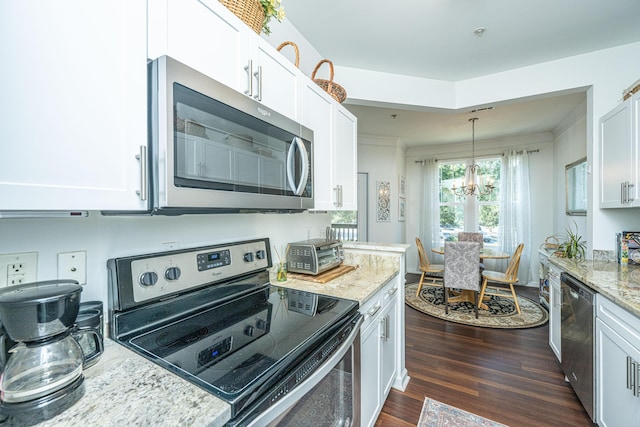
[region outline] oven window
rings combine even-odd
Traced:
[[[313,388],[298,400],[294,406],[287,410],[279,417],[267,426],[282,427],[320,427],[341,426],[348,427],[354,425],[355,408],[360,397],[356,395],[356,384],[359,380],[354,373],[353,364],[353,347],[345,355],[329,373]]]

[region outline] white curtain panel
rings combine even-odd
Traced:
[[[501,226],[500,247],[506,252],[512,255],[519,243],[525,243],[521,257],[518,276],[520,285],[526,285],[531,277],[530,261],[531,257],[531,226],[529,172],[529,162],[527,150],[521,152],[511,151],[504,154],[501,171],[500,194],[501,199],[500,206],[500,222]]]
[[[431,248],[440,246],[439,232],[440,228],[439,203],[439,175],[438,164],[436,160],[426,160],[422,162],[421,198],[420,237],[427,253],[431,253]]]

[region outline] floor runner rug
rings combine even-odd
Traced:
[[[507,427],[504,425],[487,419],[460,409],[429,398],[425,398],[422,410],[418,424],[418,427]]]

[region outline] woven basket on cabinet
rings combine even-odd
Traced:
[[[259,0],[219,0],[221,3],[237,16],[247,25],[259,35],[261,32],[265,16],[264,11]]]
[[[327,59],[323,59],[317,64],[312,73],[311,79],[322,88],[337,101],[341,103],[345,100],[347,96],[346,91],[342,86],[334,82],[333,83],[334,71],[333,65],[331,61]],[[330,75],[328,80],[315,78],[316,73],[320,67],[323,63],[328,63],[330,68]]]
[[[299,49],[296,43],[295,43],[291,41],[286,41],[282,43],[277,47],[277,51],[279,51],[280,52],[282,48],[288,45],[292,46],[294,50],[295,54],[295,60],[294,64],[296,68],[299,68]]]

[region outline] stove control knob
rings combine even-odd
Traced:
[[[267,329],[268,324],[267,323],[264,319],[257,319],[256,322],[256,326],[258,329],[266,331]]]
[[[265,250],[258,250],[256,253],[256,258],[259,259],[264,259],[266,258],[266,254]]]
[[[245,262],[253,262],[254,260],[254,254],[250,252],[244,254],[243,258]]]
[[[246,336],[252,337],[254,334],[254,328],[252,325],[248,325],[245,329],[244,332]]]
[[[141,275],[139,279],[139,283],[144,286],[152,286],[156,284],[158,280],[158,276],[157,273],[153,272],[146,272]]]
[[[167,280],[174,281],[180,278],[181,272],[180,268],[178,267],[170,267],[165,270],[165,271],[164,275]]]

